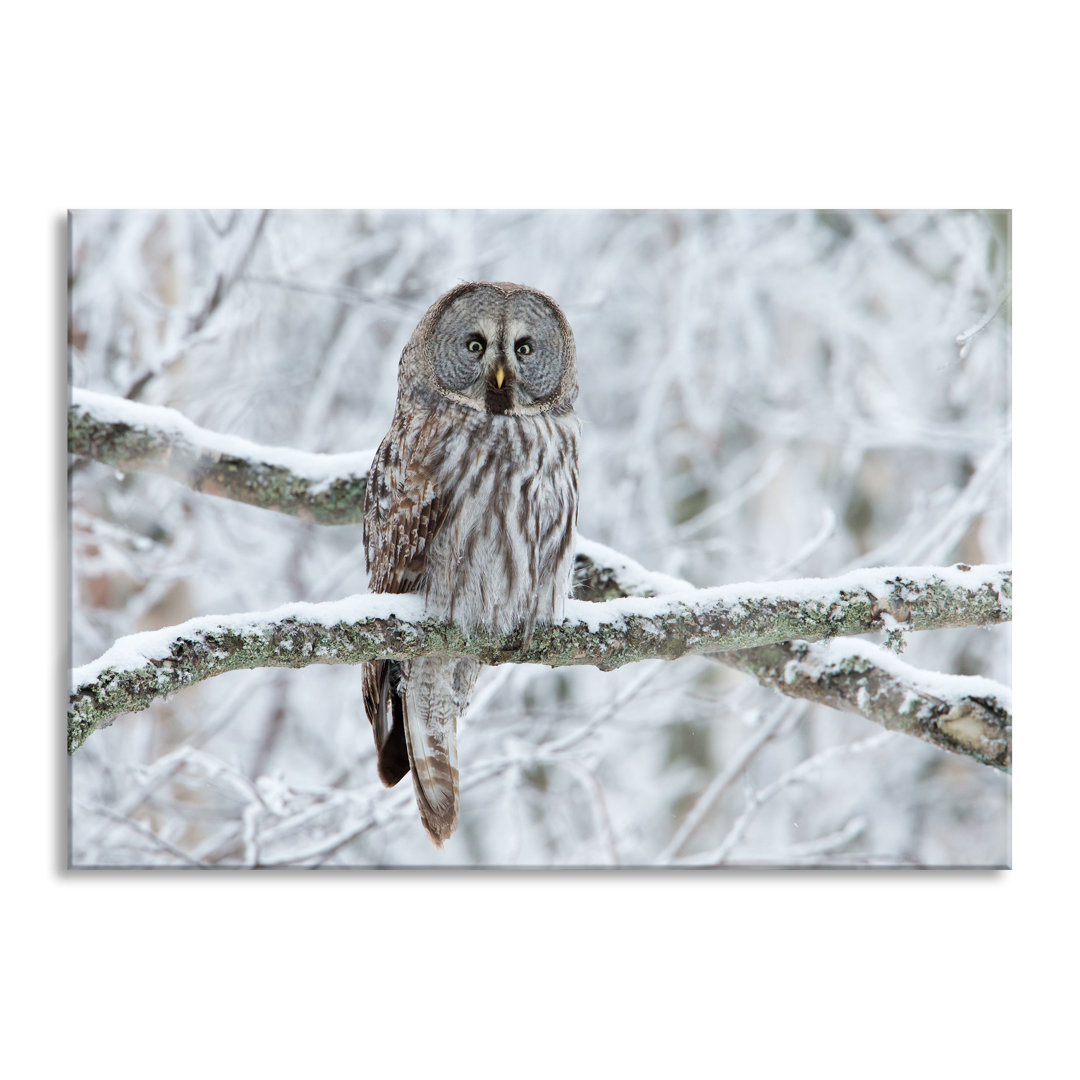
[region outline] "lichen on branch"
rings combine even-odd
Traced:
[[[884,614],[904,606],[907,626],[914,629],[983,625],[1007,620],[1010,612],[1011,572],[1004,568],[978,567],[965,570],[933,568],[862,570],[834,579],[810,579],[766,585],[736,585],[651,598],[626,598],[597,603],[567,601],[567,618],[556,626],[538,628],[526,644],[519,632],[503,635],[463,628],[428,617],[418,596],[363,595],[325,604],[290,604],[269,613],[197,618],[177,627],[124,637],[98,660],[74,671],[69,713],[69,753],[81,745],[93,730],[121,713],[135,711],[190,684],[230,670],[259,667],[301,667],[316,663],[356,663],[377,658],[407,659],[423,655],[473,656],[488,664],[537,663],[555,666],[591,664],[607,671],[632,662],[755,647],[798,638],[816,640],[881,630]]]

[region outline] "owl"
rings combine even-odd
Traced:
[[[410,337],[400,360],[395,414],[369,473],[364,516],[364,541],[371,591],[421,593],[430,613],[460,626],[502,632],[521,628],[527,641],[536,626],[560,621],[570,592],[578,502],[578,446],[580,423],[573,409],[578,392],[574,341],[566,318],[555,301],[533,288],[499,281],[460,284],[435,301]],[[410,769],[422,824],[437,847],[451,835],[459,818],[457,723],[466,707],[480,669],[479,661],[432,656],[404,661],[381,660],[363,664],[364,701],[377,749],[379,777],[393,787]]]

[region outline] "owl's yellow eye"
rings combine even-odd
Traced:
[[[484,344],[480,339],[474,338],[467,343],[467,350],[474,353],[482,353],[484,350]]]
[[[519,356],[529,356],[532,352],[532,345],[528,342],[522,342],[516,346],[516,351]]]

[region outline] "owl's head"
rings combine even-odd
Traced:
[[[577,395],[574,340],[568,322],[555,301],[533,288],[510,283],[474,282],[457,286],[440,297],[421,320],[402,357],[401,381],[421,381],[428,390],[473,409],[496,414],[527,415],[545,412],[566,412],[572,407]]]

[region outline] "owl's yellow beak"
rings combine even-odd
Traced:
[[[501,364],[496,368],[495,377],[496,383],[498,388],[501,389],[505,378],[505,372],[503,367]]]

